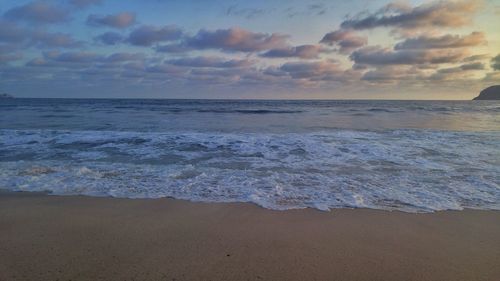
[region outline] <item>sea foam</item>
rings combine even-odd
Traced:
[[[500,209],[500,132],[469,132],[426,130],[388,130],[378,131],[356,130],[334,130],[306,133],[283,133],[151,132],[40,130],[0,130],[0,188],[18,191],[48,191],[53,194],[66,195],[80,194],[94,196],[108,196],[130,198],[154,198],[167,197],[208,202],[251,202],[266,208],[281,210],[309,207],[324,210],[335,208],[367,208],[416,212],[469,208],[486,209]]]

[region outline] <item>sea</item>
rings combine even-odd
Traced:
[[[427,101],[313,100],[288,101],[280,100],[192,100],[138,99],[0,99],[0,188],[13,191],[44,192],[55,195],[78,195],[129,198],[172,198],[205,202],[249,202],[273,210],[313,208],[325,211],[338,208],[365,208],[411,212],[431,212],[440,210],[487,209],[500,210],[500,101]]]

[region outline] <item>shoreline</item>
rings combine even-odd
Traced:
[[[205,203],[166,198],[156,199],[126,199],[106,197],[56,196],[39,193],[0,191],[0,280],[249,280],[385,280],[500,280],[500,211],[479,210],[441,211],[430,213],[412,213],[367,209],[333,209],[327,212],[307,208],[283,211],[265,209],[251,203]]]
[[[54,194],[49,191],[23,191],[0,188],[0,197],[5,196],[14,196],[18,195],[22,197],[27,196],[69,197],[84,198],[95,198],[117,200],[125,200],[154,201],[158,200],[177,201],[188,204],[202,204],[241,205],[248,205],[271,212],[305,211],[304,210],[322,213],[328,213],[345,210],[350,211],[361,210],[379,212],[399,213],[408,214],[434,214],[444,212],[456,212],[469,211],[476,212],[474,211],[483,212],[500,212],[500,210],[494,209],[465,208],[461,209],[430,210],[428,211],[406,211],[395,208],[393,209],[381,209],[366,207],[329,207],[331,208],[326,210],[310,207],[283,209],[273,209],[262,206],[255,202],[250,201],[244,202],[205,201],[199,201],[172,197],[144,198],[115,197],[110,195],[99,196],[79,194],[70,195],[64,194]]]

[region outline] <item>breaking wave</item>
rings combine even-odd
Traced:
[[[280,210],[309,207],[324,210],[335,208],[367,208],[413,212],[426,212],[439,210],[471,208],[484,209],[500,209],[500,132],[470,132],[427,130],[392,130],[378,131],[337,129],[320,132],[296,133],[150,132],[42,130],[18,130],[2,129],[0,133],[0,187],[16,191],[48,191],[53,194],[68,195],[75,194],[132,198],[154,198],[167,197],[208,202],[251,202],[266,208]]]

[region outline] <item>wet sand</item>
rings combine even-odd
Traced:
[[[136,200],[106,198],[49,196],[42,194],[0,192],[0,280],[269,280],[469,280],[500,280],[500,211],[448,211],[429,214],[414,214],[362,209],[350,210],[346,209],[323,212],[313,210],[271,211],[249,204],[226,204],[194,203],[170,199]]]

